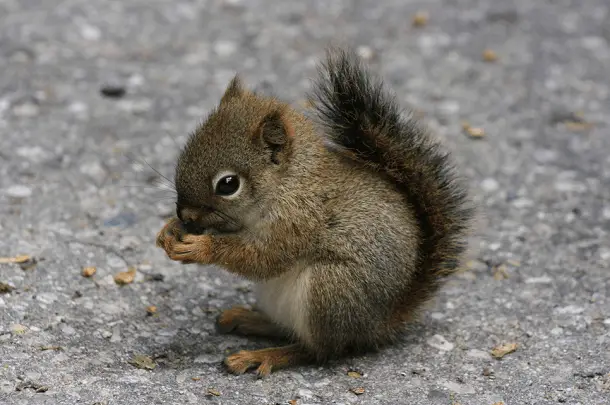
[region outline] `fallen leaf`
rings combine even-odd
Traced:
[[[507,260],[506,263],[514,267],[519,267],[521,266],[521,262],[518,262],[520,261],[509,259],[511,260]]]
[[[347,375],[353,378],[361,378],[362,376],[359,372],[355,371],[348,371]]]
[[[94,267],[84,267],[82,271],[82,276],[87,277],[92,277],[96,272],[96,268]]]
[[[494,273],[493,276],[495,280],[499,280],[508,279],[509,277],[507,270],[505,265],[501,265],[493,268]]]
[[[121,272],[115,275],[114,278],[115,282],[120,285],[124,285],[132,283],[135,279],[136,271],[135,267],[129,267],[128,271],[124,272]]]
[[[154,315],[157,311],[157,307],[153,305],[146,307],[147,314],[152,315]]]
[[[568,130],[576,132],[585,131],[590,129],[594,127],[595,126],[591,123],[587,122],[583,122],[567,121],[569,122],[565,122],[565,125]]]
[[[485,62],[494,62],[498,60],[498,56],[497,55],[493,50],[487,49],[483,51],[482,57]]]
[[[198,381],[202,379],[199,377],[192,377],[191,379],[194,381]]]
[[[428,23],[429,19],[429,14],[425,11],[418,11],[414,16],[412,21],[412,25],[416,27],[422,27],[426,25]]]
[[[13,326],[12,324],[11,330],[14,334],[21,335],[26,333],[27,329],[27,327],[23,325],[19,324],[14,324]]]
[[[140,369],[145,369],[152,370],[156,367],[156,363],[149,356],[145,355],[135,355],[128,363]]]
[[[30,256],[26,255],[18,255],[20,256],[10,257],[0,257],[0,264],[20,263],[24,263],[30,260]]]
[[[3,282],[0,282],[0,294],[3,294],[11,292],[14,288],[8,284]]]
[[[219,396],[222,394],[217,390],[212,388],[208,388],[207,391],[207,395],[210,396]]]
[[[491,350],[491,355],[498,359],[500,359],[506,355],[515,351],[518,347],[517,343],[509,343],[497,346]]]
[[[358,387],[350,389],[350,391],[357,395],[360,395],[365,393],[365,389],[362,387]]]

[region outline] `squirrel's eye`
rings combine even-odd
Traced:
[[[216,184],[215,189],[215,193],[220,196],[231,196],[235,194],[240,188],[240,178],[236,175],[228,175],[219,179]]]

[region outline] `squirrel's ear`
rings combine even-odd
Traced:
[[[223,104],[236,97],[241,97],[245,93],[242,82],[238,75],[235,75],[227,87],[224,94],[221,99],[220,104]]]
[[[294,135],[294,131],[291,125],[285,118],[282,110],[278,109],[269,113],[262,119],[256,132],[255,137],[267,147],[271,152],[271,161],[275,164],[280,164],[289,156],[291,149],[292,139]]]

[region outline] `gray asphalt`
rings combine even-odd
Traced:
[[[610,403],[610,79],[610,4],[605,0],[568,1],[489,0],[431,1],[172,1],[0,0],[0,257],[30,256],[29,262],[0,264],[0,281],[9,292],[0,293],[0,404],[289,404],[414,404],[481,405],[570,404],[593,405]],[[248,284],[217,269],[172,264],[154,244],[155,234],[173,210],[170,192],[160,191],[157,171],[171,178],[179,146],[213,106],[233,73],[238,70],[248,83],[297,104],[302,102],[325,46],[332,42],[353,45],[385,77],[403,103],[416,109],[452,151],[484,214],[469,267],[453,278],[402,343],[374,355],[343,359],[324,367],[301,367],[272,374],[268,379],[228,375],[219,363],[226,352],[266,346],[267,342],[217,335],[212,322],[220,309],[254,300]],[[134,265],[137,270],[134,283],[119,287],[112,277]],[[516,342],[518,349],[498,360],[489,355],[493,347]],[[150,356],[154,369],[138,368],[130,363],[135,355]],[[430,18],[424,27],[411,26],[416,11],[426,9]],[[486,134],[475,140],[462,129],[465,121]],[[87,265],[98,269],[91,279],[80,274]],[[489,48],[498,60],[486,63],[481,55]],[[149,305],[157,306],[155,315],[147,316]]]

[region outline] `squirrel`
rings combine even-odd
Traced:
[[[350,354],[360,354],[396,343],[407,325],[421,312],[422,305],[434,297],[448,275],[457,272],[467,248],[467,238],[474,209],[465,186],[461,184],[449,156],[412,115],[405,114],[381,79],[372,74],[352,49],[328,48],[326,60],[318,65],[319,76],[308,98],[314,114],[310,117],[274,97],[261,95],[245,87],[238,73],[233,77],[217,105],[187,141],[178,158],[175,172],[176,214],[157,235],[156,245],[164,249],[170,260],[218,266],[256,283],[257,301],[253,309],[238,306],[224,310],[216,319],[217,331],[283,340],[281,346],[258,350],[241,350],[223,359],[230,373],[241,374],[254,368],[260,378],[276,370],[297,365],[319,364]]]

